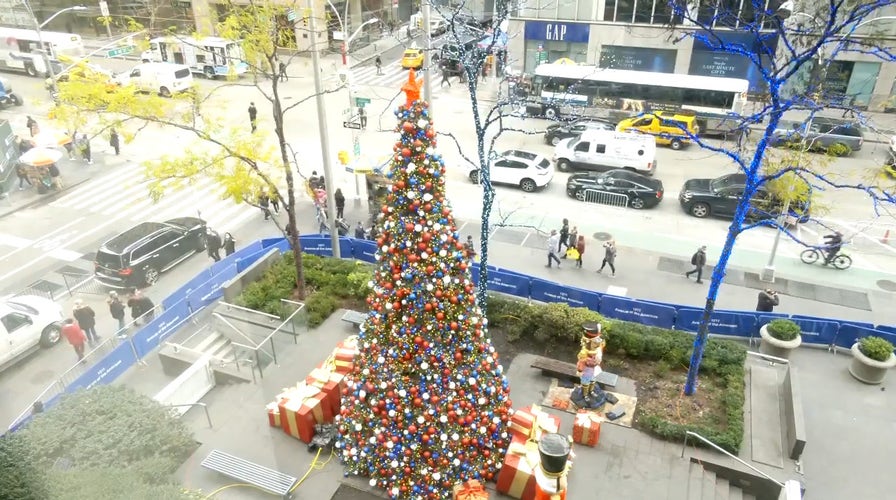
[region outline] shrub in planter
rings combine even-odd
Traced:
[[[760,328],[760,352],[772,356],[788,359],[791,351],[801,345],[801,329],[796,323],[788,319],[775,319]]]
[[[880,337],[869,336],[863,338],[853,345],[851,349],[853,356],[849,369],[850,374],[856,379],[869,384],[879,384],[884,380],[889,370],[896,365],[896,356],[893,352],[894,347],[892,343]]]

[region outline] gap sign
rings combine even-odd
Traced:
[[[524,35],[526,40],[532,40],[553,41],[577,43],[587,43],[589,39],[590,25],[581,23],[556,22],[538,21],[526,21],[525,26]]]

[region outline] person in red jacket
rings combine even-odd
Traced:
[[[85,334],[78,324],[71,318],[67,318],[63,323],[61,333],[72,346],[77,354],[79,362],[84,359],[84,348],[87,338]]]

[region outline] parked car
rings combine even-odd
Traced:
[[[95,276],[97,281],[112,288],[127,288],[155,284],[161,274],[194,254],[203,252],[206,247],[205,235],[207,230],[205,221],[195,217],[183,217],[161,222],[143,222],[125,231],[102,244],[95,257]]]
[[[193,87],[193,77],[189,66],[162,62],[137,64],[129,73],[118,74],[114,79],[116,83],[124,86],[133,85],[136,90],[149,93],[157,93],[164,97],[169,97],[174,93],[187,91]]]
[[[578,137],[562,140],[555,148],[554,159],[559,170],[567,171],[573,168],[587,170],[599,170],[625,169],[651,175],[655,172],[657,164],[656,155],[656,142],[653,137],[637,133],[628,133],[598,130],[588,130]]]
[[[490,161],[490,179],[492,183],[499,184],[516,185],[526,192],[533,192],[548,185],[554,176],[554,167],[548,159],[537,153],[519,150],[509,150],[501,153]],[[477,167],[468,172],[469,179],[474,183],[479,183],[481,173]]]
[[[48,348],[58,343],[61,337],[61,322],[63,318],[62,308],[51,300],[37,296],[23,295],[5,298],[0,301],[0,335],[3,339],[0,343],[0,370],[6,368],[29,354],[40,347]]]
[[[583,121],[574,123],[556,123],[548,126],[544,136],[545,143],[556,146],[560,141],[577,136],[588,130],[614,130],[615,128],[611,123],[603,121]]]
[[[741,173],[727,174],[714,179],[691,179],[686,181],[679,194],[679,199],[681,206],[686,212],[695,217],[702,218],[710,216],[733,217],[736,210],[744,193],[746,182],[746,175]],[[750,202],[751,206],[747,214],[747,219],[753,221],[774,218],[780,214],[780,210],[783,206],[783,202],[775,200],[773,196],[766,190],[760,187],[754,195]],[[809,218],[809,206],[791,202],[789,213],[799,222],[806,222]]]
[[[439,36],[443,34],[447,31],[448,27],[448,23],[445,19],[441,18],[435,18],[429,20],[430,30],[430,34],[432,37]]]
[[[424,58],[423,50],[418,48],[409,48],[404,51],[401,61],[402,68],[407,69],[413,68],[414,69],[419,69],[423,66]]]
[[[657,206],[662,199],[664,191],[663,183],[659,180],[625,170],[617,169],[601,173],[595,172],[578,173],[570,175],[567,181],[566,190],[567,195],[582,201],[598,201],[602,193],[608,193],[612,195],[624,195],[626,199],[626,205],[636,209],[651,208]]]
[[[691,143],[691,136],[696,136],[699,129],[696,122],[696,116],[662,112],[658,111],[653,113],[646,113],[622,120],[615,129],[620,132],[631,131],[654,135],[657,145],[668,145],[674,150],[679,150]]]
[[[807,150],[825,152],[837,156],[848,156],[853,152],[861,149],[864,141],[862,131],[858,125],[846,120],[823,117],[816,117],[803,121],[781,120],[770,139],[770,146],[799,147],[804,143]]]

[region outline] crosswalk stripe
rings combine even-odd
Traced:
[[[57,206],[75,208],[78,201],[93,198],[92,193],[100,191],[112,183],[119,182],[125,178],[133,175],[129,170],[133,165],[129,165],[117,171],[87,182],[77,189],[57,199],[50,204],[52,206]]]

